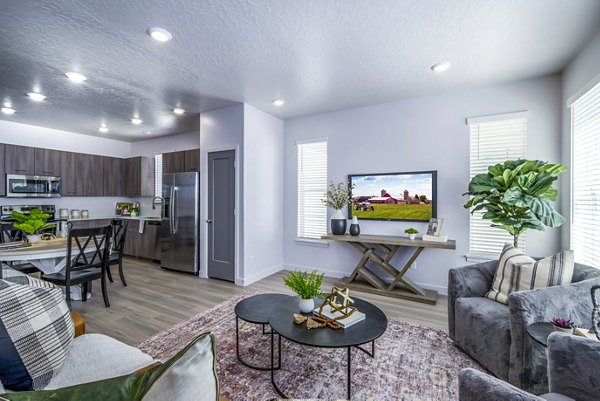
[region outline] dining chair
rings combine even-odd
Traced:
[[[81,285],[82,289],[82,301],[87,301],[87,295],[91,285],[92,281],[100,279],[104,302],[106,307],[110,307],[106,283],[109,248],[112,228],[110,225],[105,227],[78,229],[70,229],[67,241],[67,250],[66,267],[61,272],[43,275],[42,279],[57,285],[64,286],[66,301],[70,309],[71,306],[71,299],[70,290],[71,286]]]
[[[118,265],[119,275],[123,286],[127,286],[123,270],[123,254],[127,232],[129,221],[120,219],[113,219],[111,222],[112,231],[111,238],[111,249],[107,269],[108,280],[112,283],[113,281],[112,275],[109,267],[113,265]]]

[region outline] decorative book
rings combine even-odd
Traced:
[[[439,236],[427,235],[423,235],[423,238],[421,238],[425,241],[438,242],[445,242],[449,239],[448,238],[447,236]]]
[[[347,328],[355,324],[365,320],[365,314],[359,311],[355,311],[349,316],[335,321],[339,323],[342,328]],[[332,307],[329,305],[324,305],[322,315],[329,319],[335,320],[335,319],[343,316],[343,313],[338,311],[332,311]],[[313,314],[317,316],[321,316],[320,312],[320,308],[313,309]]]

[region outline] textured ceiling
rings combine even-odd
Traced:
[[[600,1],[596,0],[337,0],[94,0],[2,0],[0,16],[0,101],[10,103],[18,112],[11,116],[0,114],[2,119],[131,141],[149,138],[141,131],[149,131],[155,136],[198,130],[197,113],[237,102],[246,102],[281,118],[286,118],[385,102],[468,86],[501,83],[560,71],[600,26]],[[163,44],[152,41],[145,32],[151,26],[163,27],[173,33],[173,41]],[[81,85],[72,84],[62,74],[75,69],[89,78]],[[428,69],[434,62],[452,61],[452,69],[440,76]],[[42,90],[48,100],[35,104],[24,95],[34,89]],[[189,112],[178,118],[170,111],[177,103]],[[274,98],[285,98],[286,104],[278,109],[270,103]],[[135,127],[129,121],[137,113],[145,122]],[[112,130],[102,135],[96,130],[103,121]]]

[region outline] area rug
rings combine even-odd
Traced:
[[[415,324],[390,319],[386,333],[376,341],[376,357],[372,359],[359,350],[352,350],[352,400],[372,400],[441,401],[458,399],[458,373],[464,368],[484,369],[452,343],[445,332]],[[161,361],[167,360],[201,332],[214,331],[218,341],[217,350],[218,372],[222,395],[233,401],[263,401],[276,395],[270,382],[270,372],[258,371],[245,367],[237,360],[235,342],[235,323],[234,306],[244,298],[258,293],[249,291],[232,298],[208,311],[193,317],[149,339],[138,346],[143,351]],[[347,351],[343,349],[323,349],[303,347],[283,339],[283,369],[276,372],[276,380],[281,390],[289,397],[298,398],[340,399],[346,397],[346,365]],[[270,335],[262,335],[262,326],[245,323],[240,325],[240,340],[242,355],[250,363],[266,365],[270,362]]]

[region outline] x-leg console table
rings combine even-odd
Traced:
[[[344,285],[352,289],[387,296],[411,300],[424,303],[435,304],[437,300],[437,292],[423,289],[407,277],[405,275],[417,258],[425,248],[450,249],[456,249],[456,244],[454,240],[443,242],[426,241],[419,239],[411,240],[405,237],[376,235],[362,235],[358,236],[342,235],[326,235],[321,239],[346,242],[363,255],[350,276],[343,279]],[[400,248],[408,248],[415,249],[402,268],[396,268],[390,263]],[[369,267],[368,261],[377,267],[385,276],[391,277],[391,282],[387,283]]]

